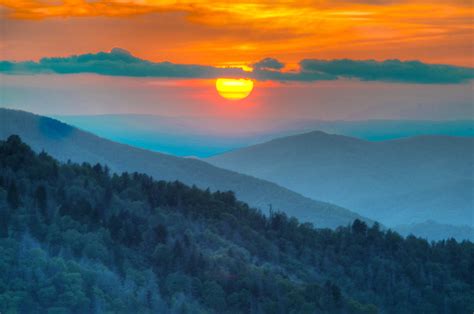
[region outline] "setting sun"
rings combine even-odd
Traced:
[[[216,80],[216,90],[218,91],[219,95],[226,99],[233,100],[238,100],[246,98],[252,92],[253,88],[253,81],[249,79],[238,79],[220,78]]]

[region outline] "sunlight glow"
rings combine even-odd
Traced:
[[[238,100],[243,99],[249,96],[253,89],[253,81],[249,79],[240,79],[224,78],[220,78],[216,80],[216,89],[220,96],[226,99],[233,100]]]

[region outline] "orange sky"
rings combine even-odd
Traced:
[[[239,65],[248,64],[265,57],[274,57],[291,64],[305,58],[332,59],[332,58],[421,60],[425,62],[473,66],[473,7],[471,1],[457,0],[423,0],[419,1],[389,0],[318,0],[291,1],[287,0],[208,1],[132,0],[0,0],[2,31],[0,46],[0,58],[12,60],[37,59],[44,56],[57,56],[109,50],[113,47],[122,47],[143,58],[158,61],[166,60],[175,62],[220,65]]]

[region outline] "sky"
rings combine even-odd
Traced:
[[[473,118],[473,7],[470,0],[334,0],[269,1],[265,0],[230,1],[82,0],[0,0],[1,35],[0,50],[0,105],[50,115],[130,113],[193,117],[212,117],[229,120],[250,119],[255,121],[295,119],[350,120],[377,119],[422,119],[445,120]],[[230,101],[218,96],[213,82],[220,77],[248,78],[254,80],[254,89],[248,98],[238,101]],[[233,132],[239,132],[237,122]]]
[[[225,100],[216,93],[213,80],[207,79],[194,80],[155,78],[135,78],[82,74],[60,75],[43,74],[39,75],[0,75],[2,90],[0,100],[4,107],[15,108],[48,115],[121,114],[152,114],[161,116],[210,117],[229,120],[248,119],[296,120],[300,119],[341,120],[390,119],[450,120],[474,118],[472,103],[473,83],[451,84],[408,84],[346,80],[307,82],[256,82],[254,90],[248,98],[240,101]],[[240,132],[238,126],[231,125],[227,126],[235,128],[235,132]],[[229,132],[223,124],[220,132]]]
[[[182,1],[160,0],[0,0],[2,19],[2,59],[15,60],[37,59],[47,56],[62,56],[109,50],[113,47],[121,47],[131,51],[138,57],[155,61],[166,60],[179,63],[192,63],[218,65],[243,65],[267,57],[281,59],[292,66],[306,58],[331,59],[337,58],[422,60],[429,63],[443,63],[468,66],[473,66],[472,49],[472,26],[473,8],[471,0],[303,0],[297,1],[283,0],[210,1],[206,0]]]

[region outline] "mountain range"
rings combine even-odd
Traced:
[[[376,220],[404,235],[413,234],[434,240],[453,237],[459,240],[474,238],[473,218],[472,139],[464,137],[434,136],[421,136],[402,139],[375,142],[321,132],[315,132],[276,139],[269,142],[233,151],[202,160],[172,156],[113,142],[53,119],[21,111],[0,109],[0,138],[6,138],[12,134],[17,134],[37,151],[44,150],[59,160],[107,164],[114,171],[144,172],[158,179],[176,180],[205,189],[234,191],[239,199],[267,213],[270,206],[275,210],[281,210],[304,221],[312,222],[318,227],[335,227],[348,224],[357,217],[368,222]]]
[[[52,117],[63,122],[114,141],[159,152],[168,153],[173,155],[207,157],[231,150],[261,143],[280,137],[294,135],[316,130],[368,140],[376,141],[422,135],[474,136],[474,124],[472,120],[448,120],[444,121],[418,120],[390,120],[332,121],[305,119],[240,118],[206,117],[167,116],[131,114],[103,114],[99,115],[65,115]]]
[[[195,185],[204,189],[233,191],[239,199],[267,213],[270,206],[276,211],[284,211],[290,216],[294,216],[304,222],[311,222],[318,227],[327,227],[334,228],[341,225],[346,225],[357,218],[370,222],[371,221],[349,210],[329,203],[316,201],[267,181],[216,167],[200,160],[189,158],[182,158],[141,149],[113,142],[83,131],[51,118],[36,115],[22,111],[18,111],[0,108],[0,139],[4,139],[13,134],[19,135],[22,139],[36,151],[44,151],[61,161],[69,161],[107,164],[112,171],[121,172],[125,171],[146,173],[157,179],[171,181],[177,180],[190,185]]]
[[[472,242],[474,241],[474,227],[466,225],[462,225],[456,226],[448,224],[443,224],[436,222],[432,220],[428,220],[422,223],[408,224],[396,226],[394,229],[400,234],[404,236],[408,236],[411,234],[416,234],[417,237],[421,237],[433,241],[439,241],[453,238],[459,240],[468,240]]]
[[[387,141],[374,142],[317,131],[278,139],[204,159],[214,165],[274,182],[280,185],[314,199],[318,199],[348,207],[363,215],[379,221],[388,226],[394,226],[402,224],[422,223],[429,219],[445,224],[473,226],[474,194],[473,166],[474,162],[474,139],[467,137],[437,136],[419,136]]]
[[[235,198],[231,192],[210,192],[176,182],[156,181],[146,174],[111,173],[105,165],[61,163],[44,152],[36,153],[15,134],[0,141],[0,297],[0,312],[5,313],[160,313],[166,314],[189,313],[279,313],[362,314],[389,313],[463,313],[474,308],[473,243],[468,241],[458,242],[452,239],[433,242],[411,236],[405,238],[390,230],[381,230],[378,224],[369,225],[357,219],[350,225],[332,229],[319,229],[278,212],[265,215]]]

